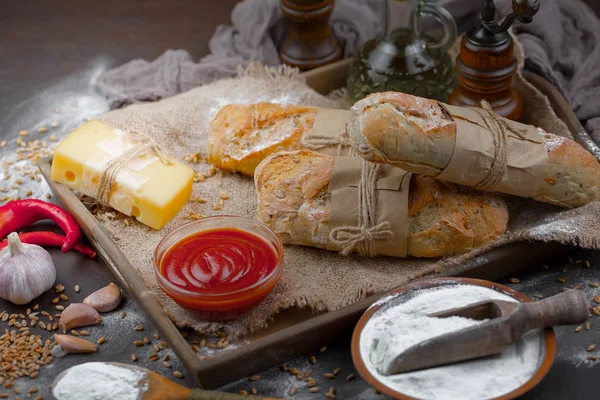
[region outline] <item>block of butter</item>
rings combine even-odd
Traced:
[[[134,158],[118,170],[114,183],[110,189],[108,204],[116,210],[129,216],[133,216],[142,223],[155,229],[160,229],[176,215],[187,202],[191,194],[194,174],[193,169],[169,157],[170,164],[165,163],[151,151],[146,154]],[[93,120],[86,123],[74,131],[58,145],[54,151],[51,173],[52,179],[95,199],[102,173],[107,163],[139,144],[132,140],[130,135],[101,121]]]

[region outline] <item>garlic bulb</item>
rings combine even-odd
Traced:
[[[22,243],[17,233],[14,232],[8,235],[8,246],[0,251],[0,298],[7,300],[19,305],[26,304],[52,287],[56,279],[56,269],[49,253],[40,246]]]

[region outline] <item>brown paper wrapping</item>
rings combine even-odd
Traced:
[[[302,143],[304,147],[329,155],[338,156],[352,155],[353,150],[350,145],[349,138],[346,129],[347,122],[350,118],[351,110],[319,108],[317,112],[311,133],[304,137]]]
[[[467,186],[475,186],[484,180],[488,174],[495,160],[495,151],[493,135],[487,128],[479,112],[471,108],[457,107],[440,103],[441,107],[448,111],[456,123],[456,144],[450,161],[446,168],[435,178]],[[523,197],[531,197],[537,193],[542,183],[548,160],[547,154],[540,136],[534,126],[528,125],[505,119],[510,125],[523,133],[524,139],[511,132],[507,135],[506,147],[507,153],[507,167],[501,182],[492,190]]]
[[[376,207],[376,224],[386,221],[390,224],[393,236],[390,240],[376,242],[376,254],[399,257],[406,257],[407,251],[408,227],[408,197],[410,180],[412,173],[391,166],[381,165],[382,172],[377,182]],[[334,163],[333,174],[327,190],[331,195],[330,211],[328,221],[328,226],[330,231],[338,227],[358,225],[358,185],[361,178],[361,171],[362,159],[355,157],[336,157]],[[329,242],[327,249],[339,251],[339,248],[333,248]]]

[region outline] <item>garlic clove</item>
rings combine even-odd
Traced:
[[[65,332],[72,329],[96,324],[101,321],[100,315],[98,313],[94,308],[86,304],[78,303],[71,303],[62,313],[59,322],[59,327]]]
[[[94,353],[97,349],[97,345],[94,343],[77,337],[66,335],[59,334],[55,334],[54,339],[57,344],[52,350],[52,355],[59,357],[64,355],[67,353]]]
[[[56,269],[49,253],[40,246],[22,243],[17,233],[14,232],[8,235],[8,246],[0,251],[0,298],[5,299],[19,305],[26,304],[52,287],[56,278]]]
[[[121,292],[119,288],[115,284],[111,283],[103,288],[96,291],[84,299],[83,303],[91,306],[100,312],[108,312],[113,310],[118,307],[121,301]]]

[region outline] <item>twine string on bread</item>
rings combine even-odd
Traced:
[[[473,108],[482,118],[488,130],[492,133],[494,144],[494,161],[487,176],[481,182],[473,187],[480,190],[492,191],[501,183],[502,179],[506,172],[508,155],[507,142],[507,137],[510,132],[525,140],[525,135],[526,131],[513,126],[504,119],[494,112],[488,101],[481,100],[481,109]]]
[[[361,167],[361,178],[358,187],[358,226],[343,226],[335,228],[331,231],[329,236],[330,242],[341,249],[340,254],[347,256],[354,250],[361,255],[371,256],[372,257],[376,255],[376,241],[381,240],[388,240],[392,238],[393,234],[390,223],[386,221],[376,224],[377,181],[381,173],[381,165],[371,163],[363,159]]]
[[[112,189],[116,181],[117,176],[120,170],[132,160],[137,157],[152,153],[156,155],[164,164],[171,165],[172,163],[169,159],[167,153],[148,136],[137,133],[127,133],[126,137],[131,139],[135,142],[135,146],[107,162],[101,174],[96,192],[96,202],[103,206],[108,207]]]
[[[339,134],[335,135],[319,134],[313,133],[302,137],[301,141],[301,145],[305,148],[312,150],[320,150],[327,147],[333,146],[337,146],[337,154],[338,156],[342,155],[342,151],[344,148],[349,150],[347,155],[352,156],[356,156],[358,155],[355,150],[351,145],[347,131],[344,128]]]

